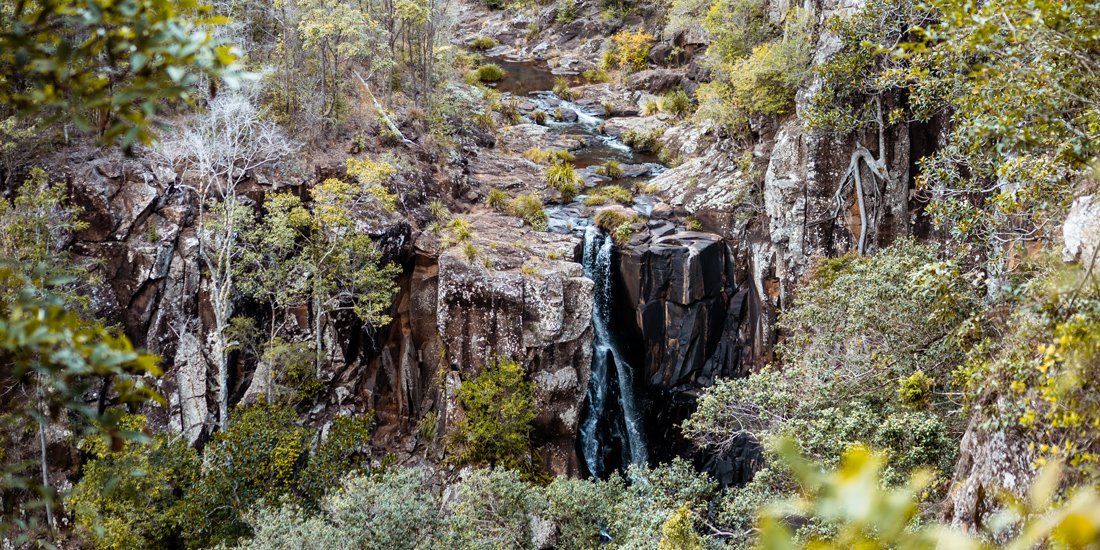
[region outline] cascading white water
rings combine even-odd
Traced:
[[[621,410],[623,423],[625,427],[622,464],[645,464],[647,460],[643,421],[637,412],[633,383],[633,372],[610,329],[611,315],[611,264],[614,241],[595,226],[586,228],[583,261],[585,275],[595,282],[592,319],[594,329],[592,374],[587,394],[587,413],[581,424],[579,436],[584,457],[590,474],[602,477],[605,473],[604,468],[600,424],[608,420],[609,362],[614,364],[619,399],[617,408]]]

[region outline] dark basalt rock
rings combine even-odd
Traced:
[[[623,306],[616,314],[625,341],[638,343],[631,348],[633,364],[645,366],[639,378],[648,405],[646,422],[653,461],[662,461],[677,456],[690,456],[697,461],[709,461],[724,483],[738,483],[748,478],[751,468],[745,460],[737,461],[728,457],[696,456],[689,442],[683,439],[677,426],[693,412],[698,395],[718,378],[744,375],[741,359],[740,332],[747,308],[748,288],[738,288],[735,280],[734,263],[727,244],[716,234],[677,230],[668,222],[655,222],[644,235],[637,236],[619,250],[615,303]]]

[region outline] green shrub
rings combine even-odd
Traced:
[[[641,219],[636,215],[625,215],[615,208],[600,210],[592,220],[599,227],[609,233],[616,243],[623,244],[634,234],[633,224],[637,223]]]
[[[451,219],[451,213],[447,206],[442,201],[436,200],[432,200],[428,206],[429,210],[434,220],[442,222]]]
[[[688,217],[685,222],[685,226],[688,230],[695,231],[702,231],[702,223],[697,218],[693,217]]]
[[[559,191],[568,186],[576,187],[582,180],[576,173],[574,165],[565,161],[553,162],[547,169],[546,174],[547,184],[552,188]]]
[[[660,138],[664,135],[664,130],[660,128],[654,128],[647,130],[631,129],[623,132],[620,138],[624,143],[636,151],[660,153],[661,149]]]
[[[431,488],[428,476],[419,468],[388,467],[368,474],[348,477],[337,491],[327,497],[324,508],[314,516],[292,503],[276,507],[265,506],[249,517],[249,523],[255,534],[253,538],[240,544],[241,550],[266,550],[272,548],[295,548],[389,550],[410,550],[436,547],[435,539],[443,528],[439,513],[439,502]]]
[[[296,416],[291,408],[260,403],[249,407],[238,407],[232,416],[229,429],[215,434],[204,450],[202,477],[184,499],[185,518],[181,523],[184,535],[190,544],[203,547],[234,542],[237,538],[251,534],[244,518],[253,506],[265,500],[274,500],[290,494],[296,489],[298,473],[306,466],[311,432],[295,424]]]
[[[658,545],[658,550],[703,550],[705,546],[704,539],[695,532],[693,515],[690,509],[685,505],[676,510],[662,527],[662,535]]]
[[[608,67],[622,67],[634,71],[644,70],[648,64],[648,58],[650,49],[654,43],[655,37],[641,30],[637,31],[622,30],[611,36],[612,45],[611,49],[605,53],[604,61]]]
[[[933,479],[925,472],[917,472],[900,484],[890,485],[881,476],[888,458],[859,445],[847,450],[836,469],[812,463],[801,457],[796,441],[785,440],[778,445],[782,460],[796,478],[801,491],[784,502],[760,508],[759,549],[775,550],[799,547],[806,544],[804,527],[797,533],[791,531],[790,510],[799,510],[801,525],[817,525],[811,545],[816,548],[900,548],[923,549],[948,548],[977,549],[989,547],[989,539],[999,539],[1003,548],[1091,548],[1100,542],[1100,496],[1094,487],[1084,487],[1060,499],[1061,470],[1057,467],[1046,468],[1037,475],[1025,499],[1002,493],[999,505],[1009,511],[988,525],[977,524],[976,532],[968,532],[922,517],[919,500]]]
[[[480,51],[488,50],[496,46],[497,42],[494,38],[485,36],[474,38],[470,43],[470,47],[475,50]]]
[[[573,154],[566,150],[561,149],[555,150],[551,150],[541,149],[537,147],[531,147],[524,152],[523,156],[529,160],[538,164],[545,164],[565,162],[570,163],[576,159]]]
[[[609,185],[597,189],[591,192],[586,199],[585,204],[588,206],[598,206],[607,204],[611,202],[627,205],[633,203],[633,195],[629,190],[617,185]]]
[[[575,183],[568,183],[559,188],[559,193],[560,199],[563,204],[571,203],[576,197],[579,192],[579,186]]]
[[[530,226],[537,231],[546,231],[548,228],[548,217],[545,211],[542,200],[534,192],[529,194],[521,194],[515,197],[512,201],[510,207],[511,212],[516,216],[522,219]]]
[[[463,255],[466,257],[467,261],[473,261],[478,255],[478,251],[475,245],[468,242],[463,245]]]
[[[568,23],[574,21],[577,16],[577,4],[576,0],[557,0],[556,5],[557,9],[556,10],[555,20],[560,23]]]
[[[649,100],[643,105],[642,116],[651,116],[657,114],[660,110],[660,102],[656,100]]]
[[[157,436],[150,443],[126,442],[120,450],[110,451],[105,445],[83,447],[92,457],[82,468],[82,477],[65,499],[66,507],[72,515],[77,532],[99,548],[134,549],[168,546],[175,535],[182,529],[185,518],[181,511],[181,495],[189,490],[200,472],[199,458],[182,437]],[[132,429],[144,429],[144,417],[135,417],[142,424]]]
[[[620,163],[613,159],[610,159],[596,169],[598,174],[614,179],[622,178],[623,172],[622,167]]]
[[[483,83],[491,83],[501,81],[505,76],[505,72],[500,66],[490,63],[479,66],[475,71],[477,81]]]
[[[545,125],[547,118],[547,113],[541,110],[536,110],[531,115],[533,122],[540,125]]]
[[[456,502],[453,515],[447,520],[448,540],[439,548],[532,549],[535,521],[547,507],[545,497],[537,487],[527,482],[516,472],[500,469],[474,470],[455,486]]]
[[[728,126],[745,126],[749,117],[759,115],[779,115],[788,113],[793,107],[795,92],[809,74],[813,42],[813,23],[807,12],[797,9],[787,16],[782,36],[766,41],[772,32],[761,34],[738,27],[726,40],[731,44],[716,51],[712,59],[712,68],[715,78],[697,90],[702,116]]]
[[[469,221],[464,218],[455,217],[447,226],[451,233],[452,244],[455,242],[463,242],[467,241],[473,237],[473,233]]]
[[[465,464],[482,464],[494,467],[502,467],[532,474],[537,471],[531,440],[531,425],[537,415],[534,399],[534,383],[528,380],[522,366],[516,362],[508,360],[498,360],[488,366],[476,377],[463,381],[459,389],[459,395],[465,411],[465,418],[457,427],[455,443],[459,446],[453,460]]]
[[[610,80],[610,76],[605,68],[601,67],[590,69],[583,71],[581,77],[589,82],[607,82]]]
[[[498,211],[503,211],[507,206],[509,198],[506,192],[496,188],[492,188],[488,193],[486,200],[486,205]]]
[[[666,94],[660,101],[660,107],[661,111],[672,115],[678,118],[683,118],[690,115],[693,111],[693,104],[691,99],[685,91],[680,88]]]
[[[338,486],[345,477],[363,471],[368,464],[370,456],[369,440],[373,426],[374,418],[372,412],[364,415],[341,415],[334,418],[328,429],[324,440],[310,456],[308,466],[302,471],[298,491],[308,505],[316,506],[327,492]]]
[[[555,78],[555,82],[553,87],[553,91],[560,99],[567,101],[572,101],[576,99],[576,94],[573,90],[568,80],[564,77],[559,76]]]

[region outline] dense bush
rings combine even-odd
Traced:
[[[612,202],[625,205],[630,205],[633,201],[633,195],[630,191],[623,187],[618,185],[608,185],[596,189],[590,192],[584,203],[588,206],[598,206],[607,204]]]
[[[295,548],[316,548],[328,550],[358,549],[381,550],[409,550],[432,547],[431,541],[442,536],[438,497],[433,493],[424,470],[391,467],[365,475],[351,476],[325,500],[319,513],[313,514],[294,504],[261,508],[247,518],[255,535],[239,547],[244,549]]]
[[[72,515],[79,534],[100,548],[125,549],[158,548],[170,546],[183,528],[186,517],[181,496],[189,491],[198,477],[200,465],[198,457],[183,439],[162,435],[154,438],[150,443],[126,442],[120,450],[114,451],[92,439],[85,448],[91,459],[81,469],[82,478],[65,499],[66,506]],[[144,430],[145,417],[136,417],[130,429]]]
[[[499,66],[495,64],[490,63],[479,66],[470,73],[468,80],[483,83],[491,83],[498,82],[504,79],[505,75],[505,71]]]
[[[530,193],[528,194],[521,194],[512,199],[509,208],[512,214],[522,219],[531,227],[537,231],[547,231],[549,220],[542,201],[537,194]]]
[[[622,30],[611,36],[611,48],[605,53],[604,64],[608,68],[621,67],[633,71],[644,70],[648,64],[648,56],[655,39],[653,35],[640,30],[636,31]]]
[[[470,43],[470,47],[475,50],[482,51],[489,50],[497,45],[497,41],[491,37],[484,36],[480,36],[473,39]]]
[[[613,159],[609,159],[596,169],[597,173],[612,179],[617,179],[623,176],[623,172],[622,167],[620,163]]]
[[[659,102],[659,107],[661,111],[672,115],[678,118],[683,118],[692,114],[694,107],[691,97],[682,89],[679,88],[664,95]]]
[[[459,390],[459,396],[465,411],[465,418],[459,425],[454,435],[455,453],[453,460],[460,463],[483,464],[517,470],[534,477],[538,469],[530,437],[531,425],[537,414],[534,399],[534,384],[527,380],[523,367],[517,362],[502,359],[494,362],[478,375],[463,382]]]
[[[810,57],[814,42],[814,24],[809,13],[796,8],[786,15],[781,33],[767,20],[763,3],[755,0],[718,0],[713,8],[725,5],[725,9],[710,9],[703,24],[713,37],[712,46],[708,49],[707,62],[714,75],[714,79],[697,90],[701,115],[731,127],[745,128],[748,117],[760,115],[781,115],[791,111],[796,90],[809,74]]]

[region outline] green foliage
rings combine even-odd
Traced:
[[[672,115],[678,118],[684,118],[691,115],[694,109],[692,100],[684,90],[679,88],[675,90],[667,93],[661,98],[659,105],[661,111]]]
[[[932,392],[935,386],[935,380],[927,375],[922,370],[918,370],[901,381],[898,391],[900,401],[904,404],[913,407],[923,408],[930,404],[933,396]]]
[[[626,205],[632,204],[633,200],[633,195],[630,191],[623,187],[618,185],[608,185],[593,190],[588,196],[585,201],[586,206],[598,206],[610,203],[616,203]]]
[[[662,527],[662,535],[658,545],[658,550],[702,550],[705,546],[704,539],[694,531],[692,514],[689,508],[685,505],[676,510]]]
[[[36,398],[9,402],[4,406],[5,412],[34,420],[41,425],[66,417],[82,435],[110,439],[109,447],[116,447],[123,439],[135,439],[139,434],[120,428],[121,411],[117,408],[100,409],[83,398],[90,391],[109,391],[120,406],[139,407],[149,403],[165,401],[152,386],[152,378],[160,374],[156,357],[137,352],[127,337],[95,321],[87,321],[69,308],[63,295],[54,290],[67,280],[63,274],[60,281],[48,275],[43,266],[24,274],[0,263],[0,287],[5,291],[0,297],[0,352],[5,358],[5,379],[9,387]],[[0,488],[29,488],[34,483],[18,470],[5,472]]]
[[[181,439],[162,435],[155,437],[151,443],[130,442],[115,452],[102,445],[92,445],[91,460],[82,467],[82,477],[65,499],[66,506],[72,515],[78,533],[100,548],[125,549],[167,547],[184,526],[183,502],[180,496],[189,490],[197,478],[200,466],[196,453]],[[133,428],[144,429],[144,417],[139,417],[142,425]]]
[[[270,301],[272,305],[282,307],[312,301],[315,307],[314,315],[323,318],[339,308],[349,307],[364,322],[380,325],[389,321],[387,311],[396,286],[393,280],[400,268],[390,263],[382,265],[382,256],[369,235],[357,229],[356,218],[367,196],[362,187],[330,178],[311,190],[312,203],[307,206],[297,196],[287,193],[269,198],[266,216],[242,237],[249,250],[240,265],[238,279],[244,292]],[[388,164],[349,160],[349,168],[368,190],[372,188],[367,182],[377,182],[392,175],[392,168]]]
[[[452,219],[447,226],[451,233],[451,237],[450,241],[453,243],[469,241],[473,237],[473,233],[469,221],[464,218],[457,217]]]
[[[935,522],[923,523],[918,521],[917,495],[926,488],[931,478],[926,472],[915,473],[904,485],[884,489],[880,477],[885,459],[863,447],[856,447],[846,452],[836,471],[827,472],[801,458],[796,443],[787,439],[781,446],[781,454],[796,476],[803,492],[800,496],[762,508],[758,547],[766,549],[817,548],[902,548],[925,549],[943,548],[982,549],[993,547],[971,534]],[[1093,488],[1082,488],[1061,504],[1054,501],[1060,473],[1059,468],[1049,468],[1040,475],[1032,487],[1027,501],[1008,500],[1008,511],[998,516],[989,527],[995,533],[1016,532],[1003,547],[1017,549],[1040,547],[1071,548],[1088,548],[1100,543],[1100,497]],[[805,536],[792,532],[790,525],[795,518],[827,526],[824,530]]]
[[[983,289],[981,282],[954,268],[944,268],[935,250],[904,239],[873,257],[848,256],[820,262],[794,304],[779,320],[788,337],[780,347],[783,368],[769,367],[744,379],[720,381],[704,393],[693,416],[682,426],[686,434],[704,447],[722,449],[747,441],[761,441],[767,449],[777,438],[794,438],[803,452],[828,465],[836,465],[847,450],[861,443],[874,444],[890,458],[884,474],[890,484],[902,483],[913,472],[924,468],[933,472],[938,483],[930,488],[926,498],[942,488],[943,477],[952,467],[957,450],[959,405],[945,391],[955,383],[951,370],[964,361],[970,315],[978,308]],[[740,527],[751,527],[735,517],[755,505],[797,488],[789,472],[770,464],[766,476],[731,495],[724,503],[723,516]],[[939,304],[952,303],[953,315],[945,316]]]
[[[1097,399],[1097,358],[1100,354],[1097,343],[1100,332],[1100,284],[1084,265],[1043,270],[1017,289],[1000,310],[990,310],[990,322],[1007,328],[1003,334],[990,333],[973,347],[968,363],[956,373],[968,391],[987,390],[998,396],[997,406],[984,409],[989,422],[1018,429],[1029,445],[1037,463],[1064,462],[1068,481],[1074,483],[1090,483],[1095,481],[1100,460],[1100,403]]]
[[[839,39],[841,48],[815,69],[823,84],[810,98],[810,107],[806,115],[807,124],[813,128],[823,128],[843,132],[874,127],[883,115],[877,108],[879,104],[871,100],[895,88],[895,84],[884,78],[883,74],[900,66],[900,61],[893,52],[879,45],[895,44],[905,36],[909,29],[924,24],[926,16],[909,0],[873,0],[850,16],[835,16],[826,21],[825,28]]]
[[[523,152],[523,156],[529,160],[538,164],[568,163],[572,163],[575,159],[574,155],[567,150],[561,149],[543,149],[536,147],[532,147]]]
[[[438,499],[434,494],[424,471],[416,468],[398,468],[390,467],[365,475],[349,477],[338,490],[326,498],[320,514],[310,515],[294,504],[285,504],[279,507],[265,507],[249,517],[249,522],[255,533],[254,537],[239,547],[245,549],[262,549],[323,548],[328,550],[361,549],[376,550],[430,548],[441,530]]]
[[[532,120],[535,124],[544,125],[546,124],[547,116],[546,112],[541,110],[537,110],[533,112],[532,111],[531,116]]]
[[[470,42],[470,47],[475,50],[480,51],[488,50],[496,46],[497,42],[494,38],[485,36],[478,36]]]
[[[637,71],[644,70],[648,64],[649,52],[656,38],[642,30],[633,31],[629,30],[622,30],[611,36],[611,47],[605,54],[603,62],[606,68],[622,67],[631,71]]]
[[[360,471],[365,465],[370,456],[369,440],[374,422],[373,413],[359,416],[340,415],[334,418],[325,435],[325,439],[310,456],[308,466],[301,472],[298,484],[298,491],[308,504],[316,504],[332,488],[338,486],[343,479]]]
[[[664,135],[664,129],[659,127],[655,127],[647,130],[643,129],[631,129],[624,132],[620,137],[624,144],[629,146],[636,151],[659,153],[661,150],[660,138]]]
[[[612,179],[617,179],[622,177],[623,171],[620,163],[613,159],[609,159],[597,168],[597,173]]]
[[[459,390],[459,396],[465,411],[465,419],[459,425],[455,434],[456,442],[459,448],[454,460],[460,463],[484,464],[518,470],[530,476],[534,476],[538,468],[535,459],[530,438],[531,424],[537,415],[534,399],[534,384],[527,380],[522,366],[516,362],[502,359],[491,364],[479,375],[463,382]]]
[[[567,186],[572,185],[576,185],[582,181],[579,175],[576,173],[574,165],[568,162],[561,161],[559,162],[554,162],[546,169],[546,180],[548,185],[552,188],[560,191]]]
[[[498,211],[502,211],[507,208],[509,199],[507,193],[497,188],[491,188],[486,198],[486,205]]]
[[[47,173],[38,167],[31,169],[13,201],[0,200],[0,227],[5,228],[0,234],[0,259],[12,263],[9,267],[19,270],[34,286],[44,286],[46,277],[53,279],[52,290],[72,306],[85,306],[88,300],[74,291],[81,285],[87,283],[88,274],[86,269],[72,259],[67,247],[74,234],[88,227],[88,223],[79,219],[81,209],[71,204],[63,182],[51,182]],[[6,285],[1,289],[5,295],[19,289],[19,285]]]
[[[216,40],[211,26],[225,21],[211,16],[212,8],[194,1],[143,0],[121,3],[99,0],[47,0],[32,3],[22,2],[5,3],[0,32],[0,103],[15,106],[24,116],[45,115],[48,122],[64,120],[88,131],[95,129],[104,143],[113,143],[120,138],[124,147],[151,142],[158,109],[167,101],[191,99],[204,78],[219,79],[234,87],[243,75],[237,60],[239,51]]]
[[[434,200],[429,203],[429,212],[436,221],[443,222],[450,220],[452,215],[450,211],[444,203],[438,200]]]
[[[240,409],[232,416],[228,431],[216,433],[204,450],[202,476],[185,498],[185,516],[180,522],[184,535],[191,544],[205,546],[231,542],[251,532],[244,518],[253,506],[291,494],[296,489],[298,474],[307,463],[310,435],[309,430],[295,425],[295,413],[289,408],[261,403]]]
[[[782,36],[754,44],[761,36],[741,28],[713,27],[711,31],[717,43],[730,43],[716,49],[713,54],[708,53],[708,60],[716,77],[697,91],[703,116],[731,127],[745,127],[749,117],[761,115],[780,115],[788,113],[793,107],[795,91],[809,74],[809,65],[814,41],[812,20],[808,12],[795,8],[786,16]],[[743,51],[748,44],[753,44],[748,52]]]
[[[479,469],[472,472],[455,486],[457,501],[452,516],[448,518],[449,548],[504,548],[533,549],[533,521],[546,507],[545,496],[526,482],[514,471],[498,469]]]
[[[615,208],[609,208],[598,211],[593,218],[593,222],[599,227],[610,234],[616,243],[622,244],[629,240],[630,236],[634,233],[633,225],[641,220],[637,215],[628,215]]]
[[[577,0],[556,0],[556,8],[555,20],[559,23],[568,23],[574,21],[577,16]]]
[[[490,63],[479,66],[474,72],[477,81],[483,83],[491,83],[503,80],[505,76],[504,70],[500,66]]]
[[[576,99],[577,95],[573,90],[568,80],[564,77],[555,77],[553,88],[553,92],[561,99],[565,101],[572,101]]]

